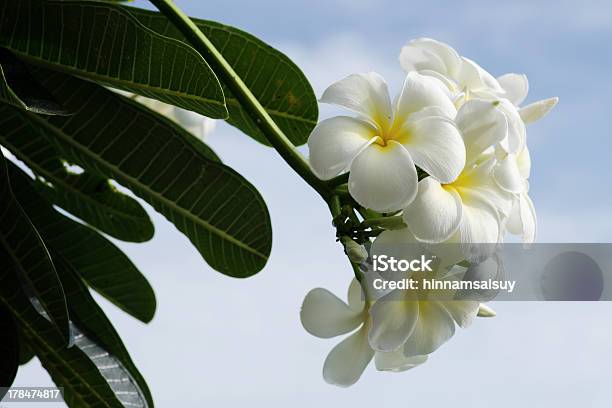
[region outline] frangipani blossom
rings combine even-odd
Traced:
[[[400,61],[407,74],[402,91],[392,104],[385,81],[376,73],[352,75],[332,85],[324,93],[320,101],[342,106],[358,113],[355,117],[340,116],[322,121],[313,131],[308,141],[311,168],[318,177],[327,181],[349,171],[348,190],[360,206],[384,213],[400,210],[405,227],[395,216],[372,224],[384,229],[373,241],[370,255],[383,254],[399,259],[416,259],[426,253],[431,255],[433,270],[401,273],[401,278],[433,278],[453,284],[460,280],[498,279],[504,271],[495,252],[506,231],[522,235],[525,243],[533,242],[536,234],[536,213],[528,194],[531,163],[526,141],[526,125],[544,116],[558,102],[555,97],[521,107],[528,94],[529,84],[525,75],[507,74],[495,78],[474,62],[460,55],[448,45],[423,37],[410,42],[401,50]],[[494,316],[496,312],[477,301],[487,301],[497,294],[496,290],[474,292],[477,300],[462,293],[416,288],[392,290],[375,288],[374,278],[389,278],[388,273],[371,270],[364,273],[360,283],[352,281],[347,305],[325,289],[314,289],[306,296],[301,313],[302,324],[312,335],[327,338],[353,332],[330,352],[323,369],[324,378],[329,383],[344,386],[354,384],[374,357],[379,370],[399,371],[417,366],[455,334],[456,326],[467,327],[476,316]],[[363,248],[349,252],[343,239],[347,254],[353,262],[360,263],[366,258]],[[423,169],[428,175],[417,183],[416,167]],[[359,211],[366,219],[370,221],[370,212]],[[362,285],[369,293],[362,298]]]
[[[431,354],[455,334],[455,323],[463,328],[470,326],[479,309],[479,302],[468,300],[445,300],[454,298],[451,290],[440,299],[440,291],[431,291],[420,287],[416,289],[396,289],[383,294],[372,306],[370,310],[372,321],[369,337],[370,345],[376,350],[385,352],[401,350],[406,358]],[[417,241],[407,229],[393,231],[384,231],[374,242],[372,252],[376,254],[387,254],[389,248],[394,248],[399,241],[406,251],[416,250]],[[448,270],[437,263],[433,271],[421,272],[407,272],[405,278],[434,278],[438,280],[461,280],[466,268],[454,267]],[[403,259],[413,259],[409,254],[404,254]]]
[[[509,74],[496,79],[473,61],[459,55],[453,48],[446,44],[429,38],[421,38],[409,42],[402,49],[400,55],[400,63],[406,72],[417,72],[437,78],[446,85],[453,96],[454,103],[459,109],[468,101],[475,99],[498,101],[497,109],[504,114],[508,129],[507,137],[499,141],[500,146],[508,153],[517,153],[522,150],[525,142],[525,125],[517,107],[527,94],[528,86],[525,76]],[[502,82],[508,89],[504,89]]]
[[[407,75],[401,92],[393,106],[384,79],[376,73],[354,74],[330,86],[323,94],[321,102],[339,105],[357,112],[357,117],[334,117],[320,122],[313,131],[308,140],[311,168],[320,179],[328,180],[350,170],[348,187],[350,193],[361,206],[380,212],[389,212],[402,209],[414,199],[417,191],[417,175],[415,164],[440,182],[450,182],[456,178],[465,164],[465,149],[461,136],[452,119],[456,116],[456,110],[439,80],[413,72]]]
[[[429,38],[419,38],[408,42],[402,49],[400,53],[400,63],[405,72],[416,72],[434,77],[442,81],[448,88],[458,106],[473,97],[481,98],[505,93],[503,89],[494,77],[473,61],[465,57],[460,56],[453,48],[446,44]]]
[[[465,102],[474,98],[493,100],[500,99],[508,99],[516,108],[516,114],[520,115],[525,125],[531,123],[545,116],[558,102],[558,98],[550,98],[538,101],[519,109],[528,94],[529,86],[526,75],[511,73],[495,78],[480,66],[467,58],[461,56],[450,45],[428,38],[420,38],[408,42],[402,49],[400,53],[400,64],[406,72],[414,71],[440,79],[449,89],[458,108]],[[515,112],[511,112],[511,116],[515,116]]]
[[[364,300],[361,284],[354,278],[349,287],[347,304],[325,289],[317,288],[310,291],[304,300],[300,315],[303,326],[309,333],[321,338],[329,338],[354,331],[332,349],[325,361],[323,369],[323,376],[326,382],[335,385],[345,387],[352,385],[359,379],[365,369],[374,357],[376,368],[380,371],[390,371],[397,372],[404,371],[422,364],[427,360],[427,356],[415,356],[407,359],[402,352],[383,353],[374,351],[368,343],[368,335],[371,325],[369,314],[370,301]]]
[[[512,204],[512,195],[498,186],[493,177],[496,161],[496,156],[483,154],[492,146],[508,139],[511,131],[504,114],[498,110],[499,104],[494,101],[471,100],[465,103],[458,114],[456,121],[466,145],[466,164],[458,178],[449,183],[442,183],[428,176],[419,182],[417,198],[403,211],[404,221],[411,232],[420,242],[439,243],[452,239],[465,245],[467,255],[478,257],[482,255],[474,244],[497,243],[501,235],[501,222],[509,215]]]

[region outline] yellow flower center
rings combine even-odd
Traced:
[[[405,126],[405,120],[398,120],[395,118],[391,126],[386,126],[384,127],[380,125],[378,127],[378,134],[374,137],[376,138],[375,143],[383,147],[387,146],[389,141],[393,140],[401,144],[405,142],[409,138],[409,133]]]

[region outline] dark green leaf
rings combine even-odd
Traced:
[[[84,337],[81,331],[72,322],[70,325],[74,335],[75,346],[68,348],[54,325],[39,313],[27,297],[20,289],[20,284],[15,276],[8,270],[0,269],[0,302],[9,310],[23,331],[29,344],[55,383],[60,387],[64,387],[64,398],[67,404],[72,407],[113,408],[125,408],[118,399],[101,371],[103,367],[98,367],[83,349],[88,343],[84,343]]]
[[[232,169],[206,157],[167,120],[153,115],[136,102],[107,90],[93,83],[56,73],[47,76],[43,83],[60,102],[75,110],[75,114],[69,118],[51,117],[47,119],[30,115],[52,140],[68,155],[68,159],[91,171],[116,180],[148,202],[187,236],[213,268],[225,274],[236,277],[248,277],[263,269],[271,249],[271,225],[266,205],[256,189]]]
[[[0,305],[0,401],[2,400],[6,392],[1,387],[10,387],[15,378],[19,364],[19,335],[18,328],[13,319],[9,311],[4,307]]]
[[[55,204],[91,225],[113,237],[124,241],[139,242],[147,241],[153,236],[154,227],[146,212],[137,201],[113,188],[107,179],[91,173],[74,174],[68,171],[56,149],[30,121],[27,113],[6,106],[1,109],[5,112],[0,119],[0,143],[7,148],[21,160],[37,175],[45,180],[37,183],[38,189]]]
[[[34,358],[34,352],[30,346],[28,345],[26,336],[19,329],[19,365],[25,365]]]
[[[152,288],[146,279],[124,253],[108,240],[90,228],[66,217],[54,210],[48,202],[37,194],[32,185],[32,180],[22,171],[12,164],[9,169],[14,194],[24,205],[24,209],[48,245],[60,254],[67,263],[96,291],[120,308],[145,323],[153,318],[156,307],[156,299]]]
[[[31,62],[84,77],[107,85],[153,98],[215,118],[227,118],[223,93],[217,78],[203,58],[193,49],[180,41],[162,36],[146,28],[127,12],[123,6],[91,2],[22,0],[18,1],[4,1],[0,7],[0,44],[19,56]]]
[[[148,402],[149,406],[153,406],[152,396],[144,379],[134,364],[120,337],[104,313],[91,296],[87,288],[76,274],[69,262],[58,253],[53,251],[53,257],[56,262],[59,275],[65,289],[71,316],[76,326],[80,328],[88,339],[110,354],[126,369],[122,372],[113,372],[114,380],[111,387],[115,392],[122,391],[119,398],[126,406],[144,406],[143,398]],[[111,373],[102,372],[104,376],[108,379],[107,375]],[[104,355],[96,359],[110,358]],[[76,338],[77,346],[80,339]],[[112,365],[115,361],[109,360]]]
[[[310,83],[298,67],[282,53],[253,36],[236,28],[205,20],[192,19],[203,33],[209,38],[291,141],[298,146],[304,144],[318,120],[318,104]],[[267,140],[230,92],[224,87],[226,102],[230,115],[228,122],[260,142],[268,145]],[[185,41],[185,37],[160,13],[128,7],[127,9],[146,26],[163,35]]]
[[[38,180],[37,188],[55,204],[103,232],[117,239],[130,242],[144,242],[150,240],[154,234],[154,227],[147,213],[136,200],[116,190],[109,181],[96,175],[87,173],[77,174],[68,174],[64,172],[60,185],[56,185],[53,179],[46,179],[47,183]],[[69,189],[63,186],[69,186]]]
[[[41,86],[30,74],[25,64],[4,48],[0,48],[0,100],[35,113],[53,115],[67,115],[70,113],[55,101],[48,91]]]
[[[68,314],[63,290],[52,261],[44,244],[35,228],[17,200],[13,196],[7,172],[7,163],[0,151],[0,269],[19,277],[23,282],[23,288],[39,301],[67,343],[69,338]]]

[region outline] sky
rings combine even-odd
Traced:
[[[264,196],[271,214],[274,234],[273,252],[263,272],[247,280],[230,279],[212,270],[174,226],[145,205],[156,225],[155,239],[145,244],[117,243],[139,267],[155,288],[159,308],[153,321],[145,326],[98,297],[152,389],[157,407],[182,406],[261,407],[286,405],[304,407],[339,405],[357,407],[385,406],[468,407],[608,407],[612,399],[608,391],[612,368],[611,303],[570,303],[496,302],[497,318],[477,320],[470,328],[459,331],[422,366],[401,374],[380,373],[370,366],[356,385],[344,390],[326,384],[321,377],[322,361],[339,339],[320,340],[306,333],[299,321],[300,304],[310,288],[325,287],[343,298],[352,275],[340,246],[336,245],[326,205],[301,181],[273,150],[262,146],[229,126],[221,123],[207,141],[224,161],[250,180]],[[612,242],[612,172],[608,171],[612,149],[610,126],[612,80],[612,1],[469,1],[431,0],[424,2],[355,0],[267,1],[208,0],[204,2],[176,1],[191,15],[240,27],[286,53],[303,69],[319,97],[326,86],[354,72],[378,71],[388,80],[392,94],[398,91],[403,77],[398,60],[400,47],[410,39],[427,36],[446,42],[496,75],[512,72],[527,74],[531,84],[527,102],[558,95],[560,103],[545,119],[528,127],[528,142],[533,162],[530,194],[537,208],[539,242]],[[51,385],[51,381],[38,362],[31,362],[20,370],[15,386]],[[335,113],[322,106],[321,118]]]

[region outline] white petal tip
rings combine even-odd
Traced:
[[[559,97],[550,98],[538,101],[524,107],[519,110],[520,115],[525,124],[529,124],[534,122],[542,118],[546,115],[556,106],[559,101]]]
[[[477,316],[480,317],[495,317],[496,313],[493,309],[488,306],[484,304],[480,304]]]

